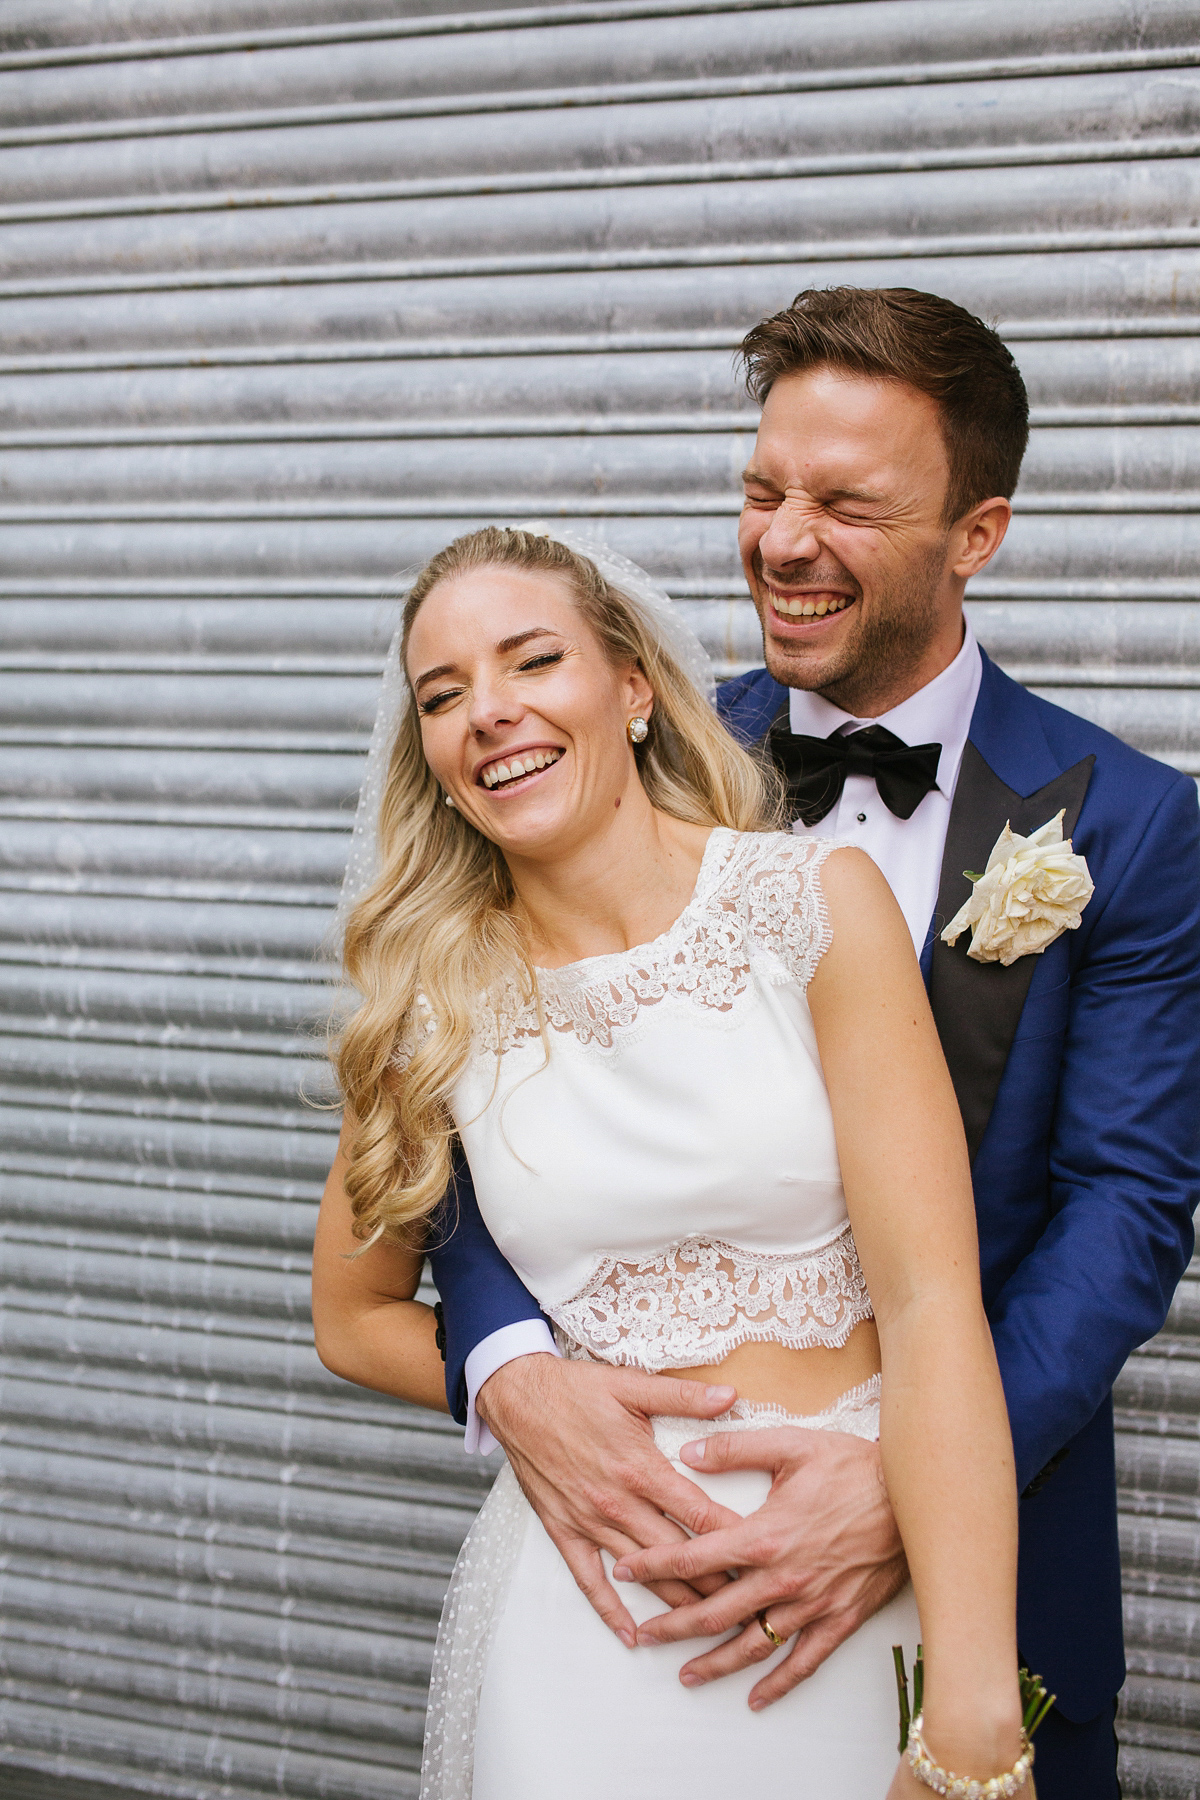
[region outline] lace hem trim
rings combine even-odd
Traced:
[[[724,1431],[737,1432],[787,1427],[842,1432],[871,1441],[878,1441],[882,1386],[880,1374],[875,1374],[859,1385],[841,1394],[833,1404],[816,1415],[795,1415],[776,1405],[739,1400],[725,1413],[709,1421],[662,1416],[653,1421],[655,1442],[664,1455],[675,1460],[686,1443]]]
[[[874,1315],[848,1221],[827,1242],[804,1254],[754,1252],[720,1240],[689,1237],[638,1263],[605,1259],[575,1296],[546,1310],[563,1353],[656,1372],[720,1361],[743,1342],[774,1341],[792,1348],[842,1348],[855,1326]]]

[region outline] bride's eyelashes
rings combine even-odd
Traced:
[[[519,672],[530,672],[556,665],[562,661],[565,653],[562,649],[550,652],[544,652],[519,664]]]
[[[445,701],[458,697],[465,691],[462,687],[444,690],[420,701],[419,710],[424,715],[435,713]]]
[[[564,658],[565,650],[559,650],[540,653],[521,662],[518,666],[518,673],[532,673],[560,664]],[[423,716],[436,713],[446,702],[460,697],[465,690],[460,686],[440,691],[420,701],[419,709]]]

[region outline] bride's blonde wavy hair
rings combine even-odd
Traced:
[[[450,1183],[455,1133],[449,1098],[470,1054],[479,1013],[504,980],[514,974],[532,996],[537,986],[503,853],[457,811],[448,807],[423,755],[418,709],[409,695],[390,758],[379,818],[380,873],[347,917],[344,939],[343,972],[362,1000],[340,1031],[331,1052],[346,1106],[355,1123],[344,1181],[359,1238],[367,1245],[382,1237],[418,1243],[417,1226],[436,1209]],[[772,771],[739,746],[627,597],[604,578],[592,562],[558,541],[519,529],[486,528],[457,539],[425,565],[408,595],[403,615],[402,655],[419,608],[434,588],[469,571],[492,567],[546,574],[564,582],[612,667],[641,666],[656,696],[650,735],[634,754],[651,805],[677,820],[744,830],[768,829],[778,822],[779,798]]]

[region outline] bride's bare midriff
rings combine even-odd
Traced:
[[[775,1406],[800,1416],[814,1415],[830,1407],[842,1394],[866,1381],[881,1370],[878,1331],[873,1318],[857,1324],[842,1348],[793,1349],[771,1341],[741,1344],[719,1363],[665,1371],[690,1381],[735,1386],[740,1399]]]

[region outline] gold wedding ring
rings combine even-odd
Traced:
[[[761,1629],[774,1647],[778,1649],[785,1646],[786,1640],[777,1634],[767,1620],[764,1608],[756,1616]]]

